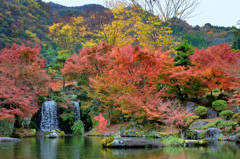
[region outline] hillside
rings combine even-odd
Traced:
[[[110,12],[106,13],[104,12],[108,9],[100,5],[94,4],[90,4],[82,6],[68,7],[50,2],[51,3],[46,3],[41,1],[27,0],[0,0],[0,49],[7,47],[14,43],[20,44],[29,41],[33,45],[37,43],[41,42],[42,49],[41,54],[50,62],[57,54],[58,49],[58,45],[54,42],[52,38],[49,34],[49,26],[55,23],[67,23],[73,17],[83,16],[86,20],[87,26],[89,30],[95,30],[100,29],[100,24],[107,23],[111,21],[112,17]],[[239,29],[232,27],[225,27],[213,26],[210,24],[206,24],[203,26],[192,26],[184,21],[179,21],[170,26],[173,31],[173,36],[177,37],[180,41],[183,40],[188,40],[190,44],[196,47],[201,48],[205,48],[209,46],[213,46],[222,43],[231,43],[234,37],[234,32],[239,32]],[[75,51],[81,48],[77,47]],[[92,19],[93,16],[96,19]]]

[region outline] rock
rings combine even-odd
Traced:
[[[208,146],[208,141],[205,139],[201,139],[203,140],[185,140],[186,146],[190,147],[197,146]]]
[[[235,136],[230,136],[229,139],[229,141],[234,141],[235,140]]]
[[[196,108],[197,108],[197,104],[192,102],[187,102],[186,107],[186,111],[189,112],[193,113]]]
[[[193,122],[193,123],[190,127],[190,129],[194,129],[192,130],[196,129],[198,130],[202,129],[202,126],[204,126],[208,124],[210,122],[202,121],[197,121]]]
[[[110,136],[114,134],[114,132],[108,132],[104,135],[106,136]]]
[[[30,123],[32,118],[32,115],[28,116],[30,117],[20,117],[19,115],[17,122],[20,128],[27,128],[25,129],[29,128]]]
[[[123,137],[137,137],[138,135],[138,131],[134,130],[127,130],[123,135]]]
[[[240,133],[236,134],[236,135],[234,140],[238,143],[240,143]]]
[[[16,122],[11,122],[7,119],[3,120],[0,120],[0,135],[12,135],[14,127],[14,123]]]
[[[45,132],[40,130],[41,131],[37,131],[36,133],[36,137],[43,137]]]
[[[64,137],[65,135],[65,133],[64,132],[59,130],[51,129],[51,130],[44,133],[44,137],[47,138],[53,138]]]
[[[233,111],[232,110],[233,114],[239,113],[237,112],[240,112],[240,108],[237,104],[236,107]]]
[[[216,128],[209,128],[206,133],[205,138],[208,139],[214,139],[212,140],[217,139],[222,135],[221,130],[220,130]]]
[[[207,113],[207,117],[210,119],[217,118],[217,114],[218,114],[214,109],[208,108]]]
[[[21,140],[16,138],[4,137],[0,137],[0,142],[18,142],[23,140]]]
[[[154,137],[157,138],[162,138],[161,134],[157,132],[155,134],[154,132]]]
[[[118,148],[151,148],[164,147],[165,145],[161,143],[147,140],[136,138],[128,138],[126,137],[114,139],[112,136],[101,141],[101,143],[103,147]]]
[[[205,131],[200,129],[202,129],[202,126],[204,126],[208,124],[210,122],[202,121],[194,121],[193,124],[192,124],[187,132],[187,137],[188,139],[192,139],[196,140],[203,139],[205,134],[203,134],[204,132]]]
[[[220,141],[228,141],[229,139],[229,138],[225,136],[222,136],[217,139]]]

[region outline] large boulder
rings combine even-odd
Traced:
[[[186,111],[189,112],[193,113],[195,109],[196,109],[198,105],[195,103],[191,102],[187,102],[186,107]]]
[[[12,135],[14,127],[14,123],[16,122],[11,122],[7,119],[3,120],[0,120],[0,135]]]
[[[18,142],[23,140],[21,140],[16,138],[4,137],[0,137],[0,142]]]
[[[209,128],[206,133],[205,136],[206,139],[210,139],[215,140],[219,138],[219,137],[223,135],[222,134],[221,130],[220,130],[216,128]]]
[[[208,108],[207,113],[207,117],[210,119],[217,118],[218,113],[213,109],[212,108]]]
[[[191,124],[190,129],[195,129],[193,130],[197,129],[195,130],[201,130],[203,126],[207,125],[209,122],[205,121],[194,121],[192,125]]]
[[[187,132],[187,137],[188,139],[192,139],[196,140],[203,139],[204,137],[204,130],[202,130],[202,127],[208,124],[210,122],[202,121],[195,121],[190,127]]]
[[[102,140],[101,143],[103,147],[118,148],[151,148],[164,147],[165,145],[161,143],[147,140],[136,138],[129,138],[125,137],[119,138],[110,137]]]

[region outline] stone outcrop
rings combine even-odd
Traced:
[[[16,138],[4,137],[0,137],[0,142],[18,142],[23,140],[21,140]]]
[[[161,143],[147,140],[136,138],[130,138],[126,137],[118,138],[110,137],[102,140],[101,143],[103,147],[116,148],[153,148],[164,147],[165,145]]]
[[[199,146],[208,146],[208,141],[205,139],[201,139],[203,140],[185,140],[186,146],[190,147]]]
[[[195,129],[199,130],[203,128],[201,127],[204,126],[208,124],[210,122],[202,121],[195,121],[190,127],[190,129]]]
[[[210,119],[217,118],[218,113],[213,109],[209,108],[208,107],[207,113],[207,117]]]
[[[186,107],[186,111],[189,112],[193,113],[196,108],[197,108],[197,104],[192,102],[187,102]]]
[[[197,140],[205,138],[203,137],[205,136],[201,133],[203,132],[202,127],[208,124],[210,122],[202,121],[195,121],[190,127],[188,131],[187,136],[188,139],[192,139]]]
[[[232,111],[234,115],[235,114],[240,112],[240,107],[237,105],[235,109]]]
[[[64,137],[65,135],[65,133],[63,131],[51,129],[51,130],[45,133],[44,132],[44,137],[47,138],[53,138]]]
[[[221,130],[220,130],[216,128],[209,128],[206,133],[205,136],[206,139],[213,139],[213,140],[217,139],[221,136],[222,136]]]

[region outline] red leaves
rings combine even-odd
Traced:
[[[107,119],[105,119],[102,115],[101,113],[99,116],[95,116],[94,119],[95,120],[99,122],[98,125],[99,131],[100,133],[106,131],[108,123]]]
[[[38,110],[38,106],[33,102],[37,100],[37,94],[41,95],[46,94],[46,87],[45,83],[50,80],[45,70],[43,70],[44,64],[44,60],[40,59],[39,55],[40,47],[36,47],[32,49],[31,47],[26,47],[24,44],[20,46],[13,44],[11,49],[4,49],[0,51],[0,86],[1,84],[0,93],[0,100],[1,98],[0,107],[0,113],[2,113],[1,120],[5,119],[14,120],[14,114],[21,116],[26,117],[34,113]]]
[[[198,74],[202,74],[202,81],[204,81],[210,90],[217,88],[220,89],[226,90],[230,88],[231,88],[233,79],[225,70],[229,69],[230,67],[238,65],[237,64],[237,60],[239,60],[240,58],[240,52],[238,53],[231,52],[231,47],[227,44],[218,44],[220,45],[210,47],[205,50],[203,49],[195,49],[195,54],[191,56],[191,60],[194,65],[195,65],[195,69],[200,73]],[[237,71],[237,69],[234,70]]]

